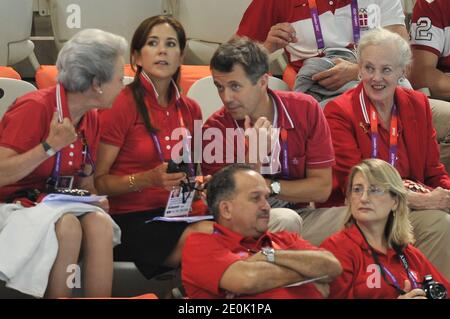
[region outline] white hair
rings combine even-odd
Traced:
[[[119,56],[124,56],[127,49],[127,41],[123,37],[104,31],[97,29],[85,29],[74,35],[63,47],[59,53],[56,64],[58,69],[58,82],[62,84],[67,91],[74,92],[84,92],[92,85],[93,81],[99,85],[110,81],[114,73],[115,65]]]
[[[411,64],[412,60],[412,55],[410,46],[408,42],[398,34],[383,28],[376,28],[370,31],[369,31],[362,36],[358,45],[357,56],[358,63],[360,62],[362,53],[368,46],[377,46],[390,44],[394,46],[397,52],[391,53],[397,57],[399,66],[403,69],[406,69]]]

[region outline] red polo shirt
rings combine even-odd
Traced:
[[[334,153],[329,128],[320,106],[313,97],[297,92],[285,92],[268,90],[268,94],[274,99],[278,115],[277,127],[283,129],[287,129],[288,159],[289,175],[290,179],[301,179],[306,177],[306,168],[310,168],[314,169],[331,167],[334,163]],[[236,142],[233,148],[227,150],[226,146],[230,143],[220,137],[227,136],[227,129],[237,129],[236,122],[240,128],[244,128],[244,121],[235,121],[224,107],[213,114],[205,123],[203,127],[204,135],[204,156],[202,166],[202,170],[203,174],[213,174],[226,165],[238,162]],[[219,154],[225,163],[205,163],[205,155],[208,145],[216,140],[208,141],[205,137],[208,130],[214,128],[219,129],[221,133],[215,137],[218,141],[218,145],[223,145],[224,154]]]
[[[301,238],[297,234],[285,232],[273,233],[268,232],[256,240],[252,238],[246,238],[218,224],[214,224],[214,234],[194,233],[187,238],[182,255],[182,282],[189,298],[225,298],[231,295],[219,288],[220,279],[225,271],[232,263],[246,258],[255,252],[259,252],[264,246],[275,246],[285,250],[293,249],[304,250],[318,250],[318,248]],[[312,283],[300,286],[274,289],[255,295],[233,296],[233,298],[246,299],[290,299],[323,298],[320,293]]]
[[[20,154],[28,151],[47,139],[51,122],[54,112],[56,112],[56,86],[29,93],[18,99],[5,114],[0,123],[0,146],[9,148]],[[30,174],[18,182],[0,188],[0,201],[4,201],[7,196],[18,190],[26,188],[33,188],[44,190],[46,181],[51,176],[54,166],[56,157],[53,156],[42,163]],[[99,138],[99,127],[97,110],[90,110],[83,116],[76,129],[79,137],[85,135],[93,161],[95,161]],[[83,158],[82,154],[83,146],[81,138],[78,138],[75,143],[69,145],[61,150],[61,161],[60,176],[74,176],[79,170],[83,162]],[[65,91],[62,88],[61,95],[63,116],[71,119],[67,103]],[[77,184],[77,176],[75,176],[75,187]]]
[[[158,153],[151,136],[145,128],[143,120],[136,107],[131,89],[127,87],[119,94],[111,109],[101,113],[101,142],[119,147],[120,149],[116,159],[110,169],[110,175],[127,175],[152,169],[162,164]],[[166,161],[170,159],[172,148],[180,141],[170,138],[174,129],[181,128],[176,105],[177,96],[175,88],[173,88],[173,97],[167,108],[159,105],[154,88],[149,82],[141,81],[145,90],[148,109],[151,122],[158,130],[157,136],[161,145],[163,156]],[[168,198],[169,192],[161,188],[155,187],[149,187],[140,191],[109,197],[111,214],[120,214],[131,212],[144,211],[164,207]],[[202,120],[201,111],[197,103],[182,95],[179,103],[184,122],[189,131],[194,135],[194,120]]]
[[[387,284],[380,274],[378,280],[374,279],[376,275],[374,268],[375,263],[368,246],[361,234],[355,225],[352,226],[329,237],[322,243],[321,247],[333,253],[340,262],[343,268],[343,273],[330,284],[330,294],[329,298],[344,298],[389,299],[397,298],[398,294],[395,288]],[[417,282],[422,282],[425,275],[431,274],[434,280],[443,284],[449,290],[450,284],[416,247],[409,245],[403,250],[412,274]],[[405,280],[410,280],[401,262],[394,251],[391,247],[386,254],[377,251],[380,263],[382,266],[386,267],[403,289]]]

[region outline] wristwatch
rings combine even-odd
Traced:
[[[56,154],[56,152],[48,143],[44,141],[44,142],[41,143],[44,149],[44,150],[48,156],[52,156]]]
[[[271,263],[274,263],[275,261],[275,252],[274,248],[270,247],[263,247],[261,250],[262,253],[265,257],[266,255],[266,260]]]
[[[271,196],[275,196],[280,194],[281,190],[281,185],[279,181],[277,180],[272,180],[270,186],[271,192]]]

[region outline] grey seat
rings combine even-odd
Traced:
[[[29,92],[36,90],[35,86],[28,82],[20,80],[8,78],[0,78],[0,119],[12,103],[19,97]]]
[[[175,17],[179,19],[186,31],[188,41],[186,46],[184,64],[208,65],[211,58],[218,45],[229,40],[235,33],[243,14],[252,0],[229,0],[225,1],[221,0],[171,0],[175,3],[173,9]]]
[[[33,0],[0,0],[0,65],[6,66],[15,64],[34,54],[34,44],[30,39],[33,15]]]

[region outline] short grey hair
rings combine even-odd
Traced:
[[[411,65],[412,59],[412,55],[410,46],[408,42],[398,34],[383,28],[376,28],[370,31],[369,31],[362,36],[358,45],[357,56],[358,62],[361,62],[361,57],[362,53],[367,47],[372,45],[377,46],[388,44],[392,44],[396,48],[397,52],[392,54],[396,56],[398,60],[398,64],[402,69],[406,69],[407,67]]]
[[[85,29],[74,35],[63,47],[59,53],[56,64],[58,71],[58,82],[62,84],[67,91],[72,92],[84,92],[91,86],[94,81],[99,85],[108,82],[112,79],[114,73],[115,65],[119,56],[124,56],[127,49],[127,41],[123,37],[104,31],[97,29]]]

